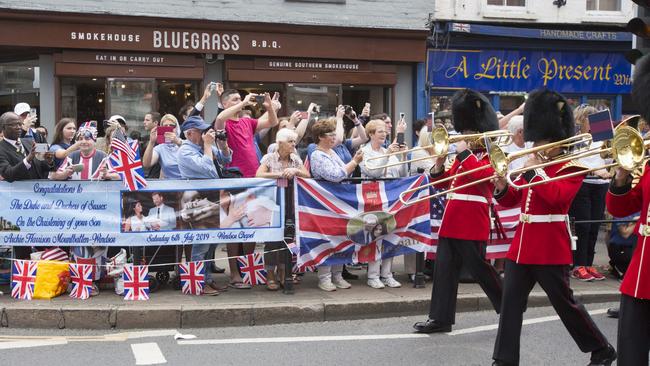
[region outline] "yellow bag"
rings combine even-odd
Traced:
[[[67,288],[70,278],[68,262],[54,261],[38,261],[33,299],[51,299],[65,292]]]

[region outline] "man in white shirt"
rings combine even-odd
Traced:
[[[153,231],[172,230],[176,227],[176,217],[175,210],[171,207],[164,204],[164,199],[161,193],[155,191],[152,195],[152,200],[154,204],[154,207],[150,209],[145,223],[148,229]]]

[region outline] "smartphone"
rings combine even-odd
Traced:
[[[263,94],[259,94],[261,95],[256,95],[254,98],[256,102],[256,103],[261,104],[263,103],[265,99],[265,95]]]
[[[215,82],[210,82],[209,86],[209,90],[212,92],[214,92],[215,91],[217,87],[217,83]]]
[[[400,113],[400,120],[403,120],[405,117],[405,113]]]
[[[82,171],[83,171],[84,165],[82,164],[73,164],[75,165],[71,165],[73,172],[78,173]]]
[[[300,114],[300,118],[303,119],[307,119],[308,117],[308,112],[304,111],[305,112],[301,111]]]
[[[35,108],[31,108],[29,114],[29,116],[33,117],[37,115],[37,109]]]
[[[365,108],[370,108],[371,104],[368,102],[365,103]]]
[[[398,145],[402,146],[405,145],[404,137],[405,139],[404,133],[400,132],[397,135],[397,141]]]
[[[47,153],[49,148],[47,143],[36,143],[34,149],[36,154],[37,153]]]
[[[158,127],[157,128],[157,138],[156,140],[157,144],[161,144],[166,143],[165,136],[164,136],[166,132],[174,132],[175,128],[174,126],[160,126]]]

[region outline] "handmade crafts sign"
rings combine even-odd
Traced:
[[[622,53],[610,52],[569,52],[549,51],[497,50],[430,50],[428,54],[428,78],[435,88],[471,88],[482,91],[518,91],[527,92],[537,88],[544,87],[564,93],[600,93],[623,94],[629,93],[631,88],[631,67]]]
[[[119,246],[142,245],[171,245],[213,243],[282,241],[284,234],[284,190],[278,188],[275,180],[263,179],[229,179],[223,180],[173,181],[150,181],[146,190],[125,191],[120,181],[48,181],[0,182],[0,200],[3,204],[0,214],[0,241],[3,245],[26,246]]]

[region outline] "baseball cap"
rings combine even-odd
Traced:
[[[181,127],[183,132],[193,128],[198,129],[201,131],[209,130],[212,126],[204,121],[201,117],[197,116],[189,116],[182,125]]]
[[[17,115],[21,115],[25,113],[30,112],[31,108],[29,104],[24,102],[22,102],[15,105],[14,111]]]
[[[126,126],[126,119],[120,115],[113,115],[106,121],[115,121],[119,123],[124,126]]]

